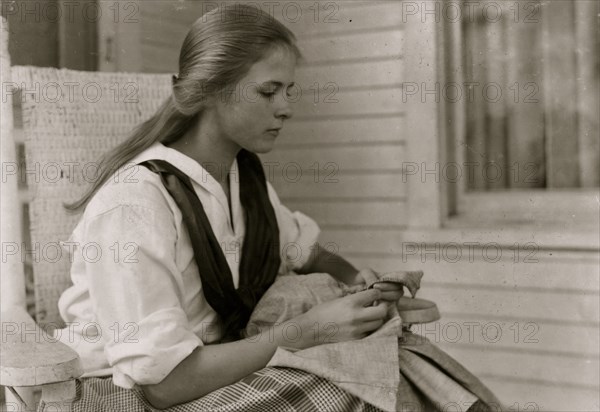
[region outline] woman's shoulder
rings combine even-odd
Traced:
[[[116,170],[98,190],[87,205],[84,213],[84,217],[91,218],[109,212],[114,209],[125,207],[148,209],[161,213],[173,213],[173,202],[163,185],[159,175],[138,164],[129,163]]]

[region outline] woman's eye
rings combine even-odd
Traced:
[[[270,98],[274,96],[275,94],[275,92],[273,91],[261,91],[260,94],[266,97]]]

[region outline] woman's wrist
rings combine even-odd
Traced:
[[[296,349],[305,349],[316,344],[316,342],[311,342],[310,339],[311,333],[310,329],[311,325],[305,314],[303,314],[294,318],[272,327],[268,332],[269,339],[277,347],[284,347]]]

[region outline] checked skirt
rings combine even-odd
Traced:
[[[213,412],[261,412],[265,411],[298,412],[313,411],[336,412],[344,411],[353,412],[378,412],[377,408],[344,391],[329,381],[304,371],[288,368],[267,367],[249,375],[236,383],[217,390],[199,399],[163,410],[170,412],[196,412],[200,411]],[[138,412],[157,411],[144,398],[142,391],[136,388],[131,390],[124,389],[113,384],[111,376],[104,378],[84,378],[77,381],[76,398],[71,407],[71,412]],[[41,403],[38,410],[48,412],[56,410],[52,404]]]

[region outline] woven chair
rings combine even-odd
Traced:
[[[75,379],[83,373],[77,354],[68,347],[52,338],[48,331],[64,325],[58,312],[57,302],[62,292],[70,285],[70,256],[59,243],[67,241],[81,214],[69,213],[61,206],[80,197],[97,172],[95,164],[99,156],[122,141],[135,126],[153,114],[170,93],[171,80],[169,75],[122,73],[85,72],[51,68],[11,66],[7,48],[8,32],[6,22],[3,18],[1,46],[3,99],[2,104],[2,158],[3,168],[2,205],[2,244],[7,246],[3,249],[2,270],[2,341],[0,365],[0,384],[9,388],[18,402],[31,403],[31,388],[41,386],[41,397],[46,402],[56,402],[57,410],[68,410],[68,401],[75,396]],[[17,178],[25,170],[30,196],[29,216],[30,220],[31,248],[21,243]],[[31,253],[33,260],[35,307],[35,323],[24,307],[23,256]],[[14,144],[13,116],[20,117],[17,109],[13,115],[13,100],[20,104],[25,143],[26,165],[18,165],[18,172],[11,166],[16,164]]]

